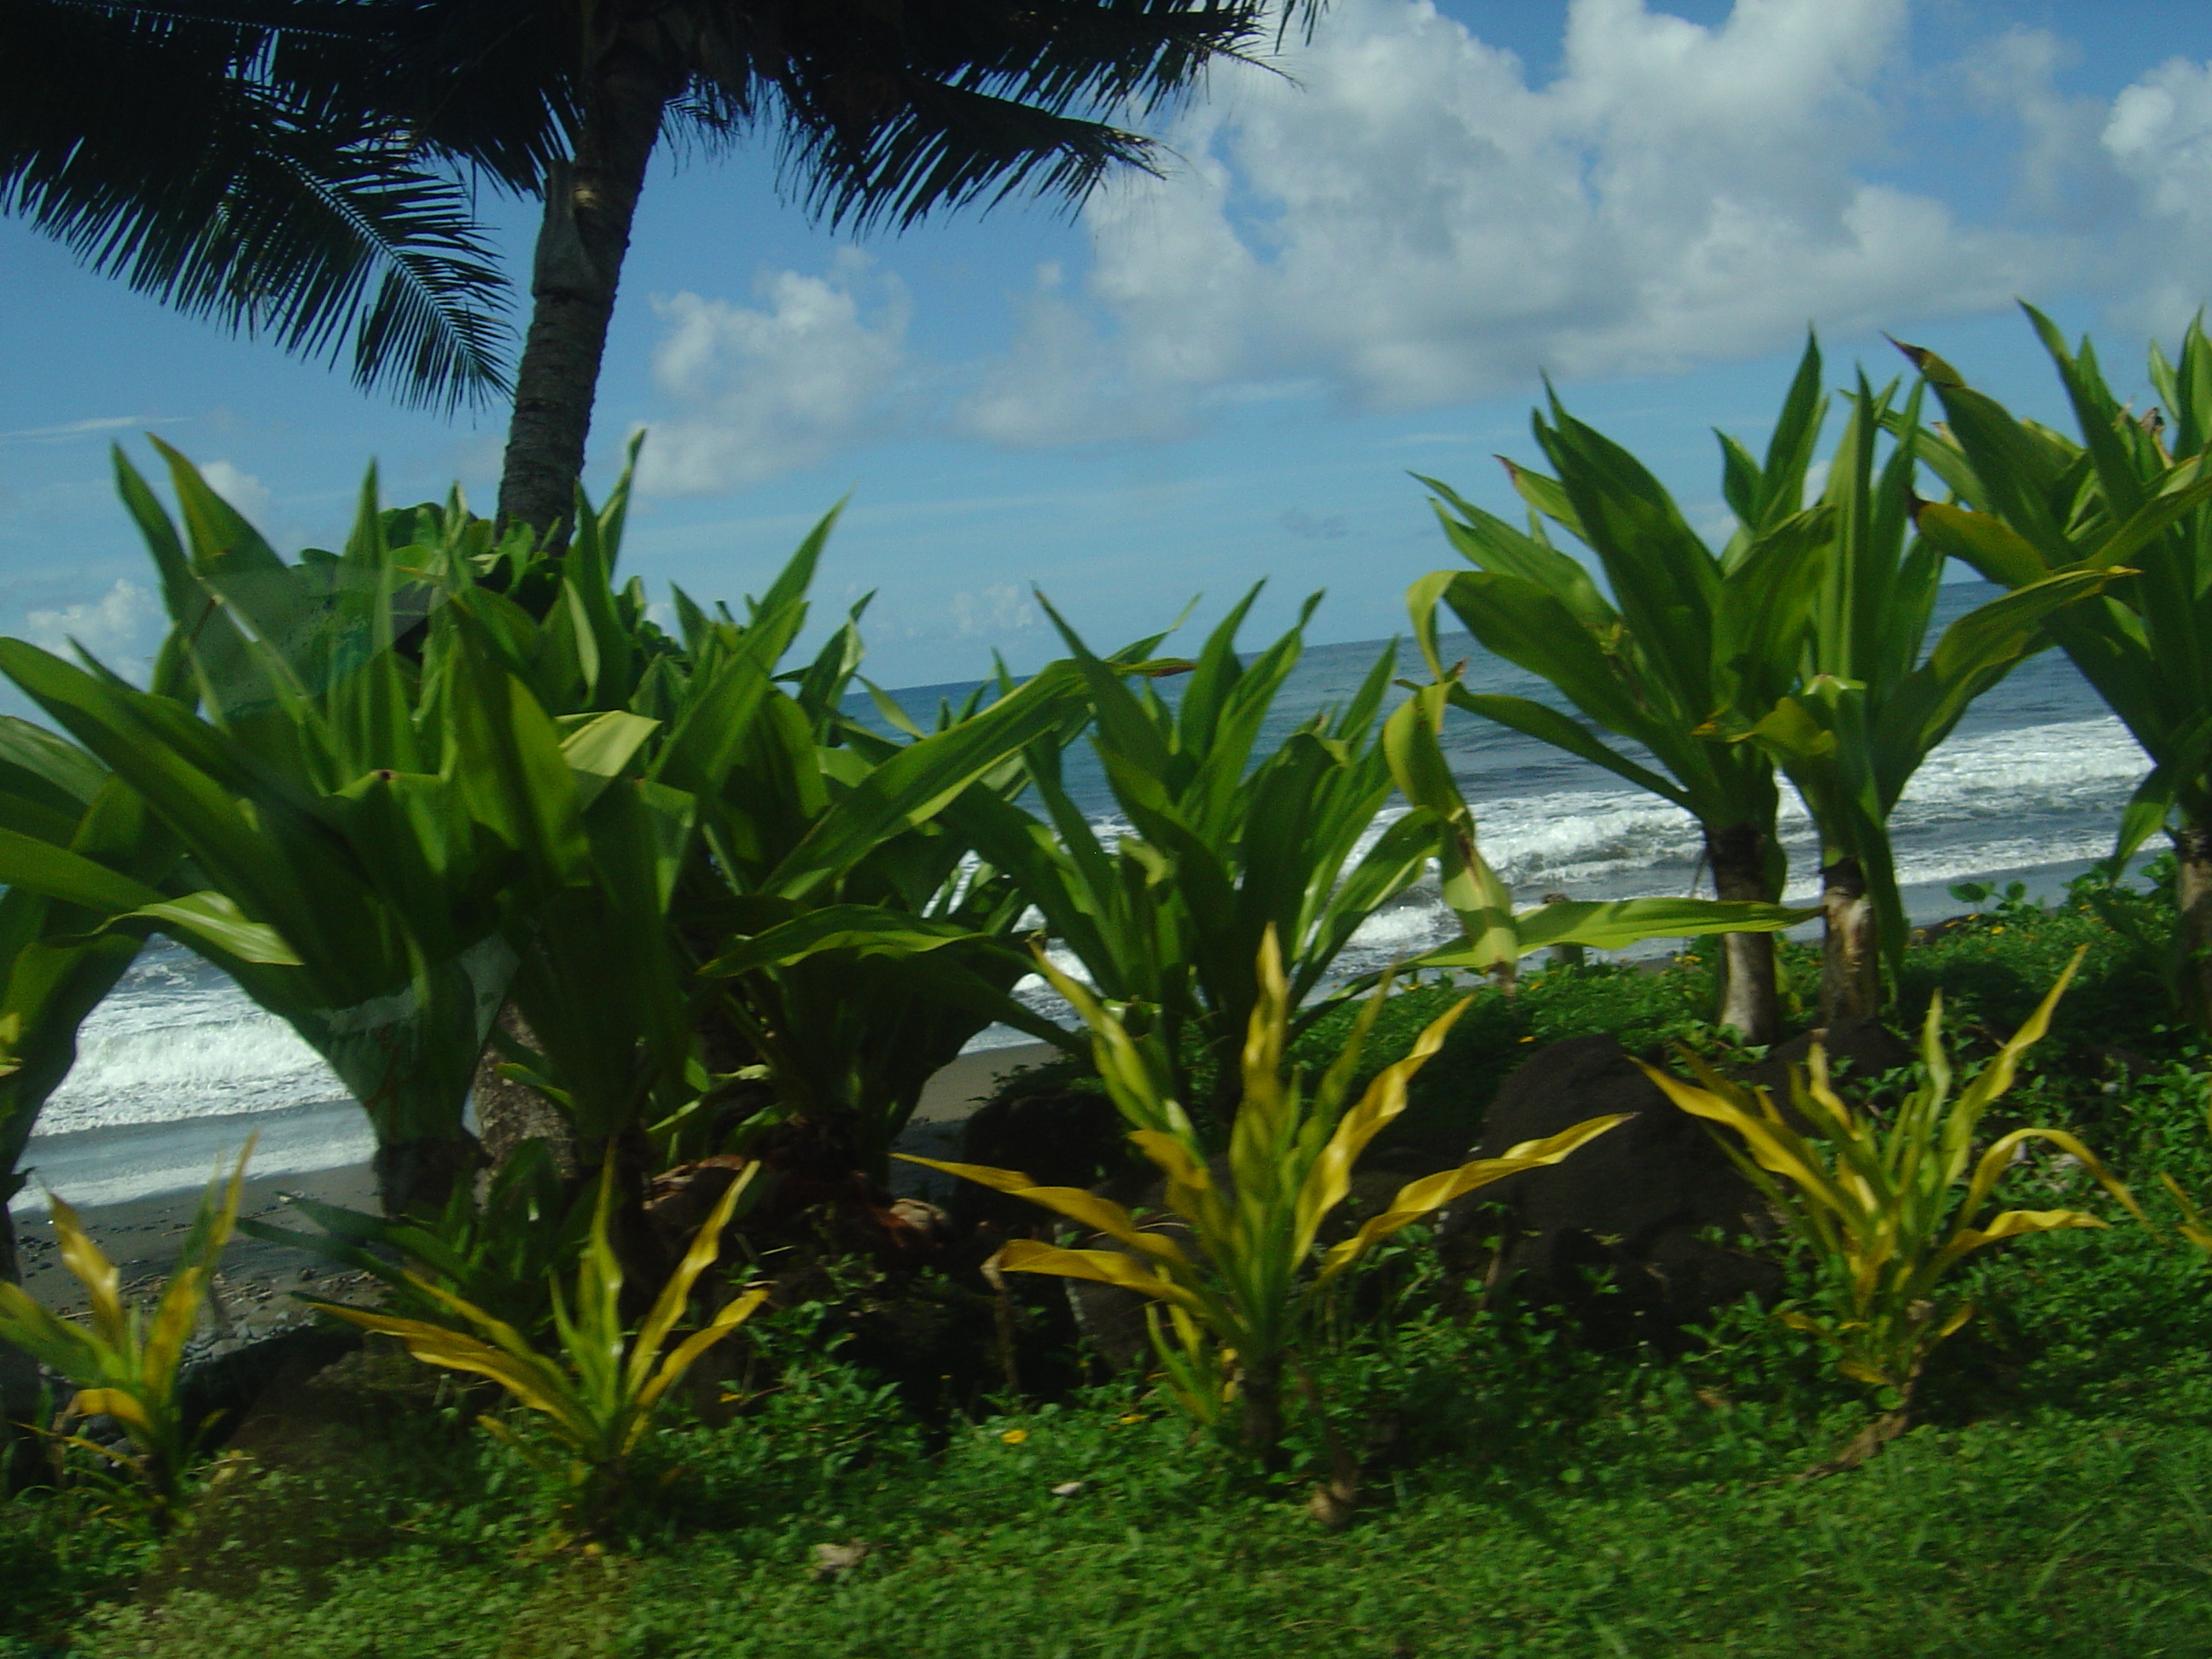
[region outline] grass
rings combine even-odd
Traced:
[[[2212,1640],[2212,1285],[2202,1257],[2164,1236],[2126,1224],[2002,1249],[1975,1273],[1979,1317],[1937,1353],[1916,1429],[1855,1472],[1803,1481],[1867,1416],[1862,1390],[1827,1376],[1812,1344],[1750,1307],[1729,1311],[1681,1359],[1581,1352],[1542,1319],[1501,1313],[1461,1319],[1425,1241],[1409,1232],[1363,1283],[1364,1306],[1321,1376],[1336,1433],[1365,1452],[1360,1514],[1341,1534],[1316,1526],[1304,1501],[1329,1455],[1316,1424],[1297,1431],[1290,1474],[1269,1481],[1188,1432],[1132,1381],[955,1407],[882,1362],[830,1309],[781,1319],[763,1352],[778,1381],[720,1424],[678,1420],[659,1446],[670,1480],[637,1503],[623,1547],[592,1554],[547,1532],[545,1494],[523,1463],[467,1426],[475,1408],[376,1368],[325,1381],[320,1430],[264,1442],[160,1556],[60,1497],[19,1498],[0,1523],[0,1654],[148,1659],[413,1659],[413,1656],[741,1659],[1042,1659],[1220,1655],[1742,1656],[2201,1656]],[[2212,1194],[2201,1048],[2169,1019],[2143,950],[2086,909],[1997,908],[1917,948],[1902,1001],[1909,1014],[1940,981],[1958,1042],[2008,1030],[2080,942],[2094,951],[2013,1102],[2017,1115],[2076,1128],[2162,1216],[2154,1169]],[[1612,969],[1532,975],[1512,1000],[1486,990],[1428,1077],[1424,1134],[1465,1146],[1498,1078],[1536,1043],[1605,1030],[1634,1050],[1674,1040],[1711,1048],[1705,963],[1651,974]],[[2012,1176],[2021,1197],[2100,1207],[2063,1163],[2035,1161]],[[1383,1059],[1454,991],[1422,987],[1389,1010],[1375,1054]],[[828,1581],[816,1573],[816,1546],[866,1547],[855,1565]],[[1784,964],[1802,995],[1818,963],[1793,947]]]

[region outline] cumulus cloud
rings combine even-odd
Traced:
[[[1419,0],[1341,0],[1310,46],[1282,60],[1288,76],[1231,71],[1170,142],[1188,163],[1167,179],[1123,181],[1085,209],[1094,258],[1081,304],[1041,286],[1023,333],[961,411],[969,431],[1032,442],[1081,432],[1085,411],[1112,432],[1125,408],[1164,421],[1236,384],[1320,383],[1353,407],[1394,409],[1443,404],[1524,386],[1540,368],[1569,377],[1649,372],[1786,347],[1812,319],[1835,328],[1990,307],[2069,270],[2081,253],[2063,239],[1965,227],[1943,203],[1859,177],[1881,155],[1886,118],[1876,93],[1898,65],[1906,0],[1739,0],[1726,23],[1705,27],[1625,0],[1572,0],[1559,75],[1537,87],[1519,59]]]
[[[1942,66],[1908,61],[1909,0],[1739,0],[1711,26],[1671,15],[1658,0],[1568,0],[1559,67],[1547,79],[1426,0],[1336,0],[1316,35],[1267,68],[1225,67],[1165,139],[1168,177],[1120,176],[1085,205],[1087,263],[1042,264],[1008,301],[1010,338],[997,354],[965,364],[909,363],[904,291],[851,253],[825,276],[765,275],[751,308],[686,295],[657,302],[668,323],[655,374],[678,411],[648,445],[645,483],[662,491],[725,489],[817,463],[854,441],[929,428],[1015,447],[1185,436],[1231,404],[1321,392],[1351,410],[1437,408],[1528,390],[1540,370],[1566,381],[1651,374],[1793,349],[1808,321],[1836,334],[2008,307],[2014,295],[2101,295],[2125,327],[2169,330],[2198,307],[2212,259],[2212,64],[2175,58],[2107,100],[2062,89],[2075,48],[2047,29],[2003,27]],[[1932,81],[1948,110],[1972,107],[2011,180],[2010,201],[1986,199],[1988,180],[1893,182]]]
[[[2203,273],[2212,255],[2212,64],[2174,59],[2126,88],[2114,100],[2099,139],[2104,155],[2136,191],[2142,217],[2124,255],[2142,286],[2135,308],[2140,321],[2167,330],[2185,323],[2204,302]]]
[[[824,276],[764,271],[756,284],[757,308],[684,293],[653,301],[669,328],[653,355],[653,379],[678,411],[672,419],[654,423],[641,465],[641,487],[664,495],[708,493],[743,487],[820,463],[885,425],[902,376],[910,307],[903,285],[889,275],[868,283],[871,261],[848,249]],[[872,306],[864,301],[863,287],[873,288]]]
[[[162,608],[153,592],[120,578],[107,592],[96,600],[56,609],[31,610],[25,618],[25,635],[33,643],[57,653],[70,655],[72,639],[110,667],[131,677],[143,669],[149,656],[149,642],[162,617]]]
[[[1035,629],[1042,626],[1036,605],[1024,590],[1012,582],[992,584],[979,590],[955,592],[947,603],[953,635],[960,639],[981,638],[996,640],[1006,635]]]
[[[258,528],[265,528],[272,499],[270,492],[259,480],[227,460],[216,460],[199,467],[204,481],[245,519]]]

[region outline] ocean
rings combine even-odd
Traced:
[[[373,1148],[363,1118],[320,1060],[281,1022],[254,1006],[221,975],[178,947],[155,941],[83,1028],[77,1065],[46,1106],[27,1158],[41,1180],[76,1202],[96,1204],[198,1186],[250,1129],[260,1131],[255,1173],[287,1175],[362,1161]],[[1923,766],[1891,825],[1909,908],[1918,921],[1956,911],[1947,888],[1964,879],[2022,880],[2044,896],[2108,852],[2119,811],[2148,766],[2133,741],[2060,653],[2037,655],[1972,707],[1952,738]],[[1445,730],[1446,751],[1478,819],[1484,853],[1528,904],[1555,890],[1585,899],[1689,892],[1698,874],[1699,841],[1692,821],[1667,803],[1619,785],[1609,775],[1507,730],[1455,714]],[[1368,971],[1450,938],[1453,926],[1431,880],[1369,920],[1340,962],[1343,978]],[[1310,647],[1278,700],[1261,752],[1319,708],[1349,698],[1383,646],[1374,641]],[[1451,656],[1468,655],[1472,687],[1559,702],[1549,687],[1460,641],[1445,642]],[[1791,862],[1790,899],[1808,898],[1817,885],[1817,847],[1807,817],[1785,790],[1784,830]],[[1068,755],[1070,791],[1097,823],[1114,824],[1114,804],[1086,744]],[[1937,626],[1995,595],[1978,581],[1943,589]],[[896,694],[919,715],[967,686],[926,686]],[[987,1048],[1030,1041],[1005,1026],[981,1034],[970,1048]],[[1021,991],[1040,1010],[1065,1012],[1039,981]],[[36,1183],[15,1201],[18,1208],[43,1207]],[[1401,673],[1419,672],[1410,642],[1401,652]]]

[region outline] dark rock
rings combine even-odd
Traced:
[[[1773,1231],[1765,1205],[1701,1121],[1677,1109],[1610,1036],[1591,1036],[1565,1041],[1537,1051],[1500,1086],[1472,1158],[1498,1157],[1516,1144],[1550,1136],[1592,1117],[1626,1112],[1632,1116],[1556,1165],[1507,1177],[1454,1206],[1438,1225],[1438,1246],[1464,1262],[1478,1242],[1495,1233],[1501,1240],[1489,1282],[1535,1305],[1565,1308],[1595,1346],[1662,1343],[1748,1292],[1769,1300],[1781,1291],[1778,1264],[1704,1235],[1762,1238]]]
[[[977,1110],[963,1127],[959,1162],[1027,1173],[1036,1185],[1091,1188],[1149,1167],[1135,1158],[1126,1139],[1128,1127],[1109,1097],[1093,1090],[1062,1089],[1042,1092],[999,1096]],[[986,1223],[1008,1234],[1030,1233],[1051,1219],[1040,1206],[964,1180],[948,1196],[955,1224],[964,1232]]]
[[[356,1329],[300,1325],[213,1352],[181,1372],[178,1381],[178,1401],[185,1424],[207,1425],[210,1448],[222,1444],[281,1376],[310,1376],[362,1347],[363,1338]]]
[[[1912,1065],[1917,1057],[1912,1047],[1872,1017],[1862,1016],[1802,1034],[1771,1049],[1764,1060],[1746,1069],[1740,1079],[1748,1086],[1768,1090],[1778,1106],[1786,1107],[1790,1098],[1789,1071],[1793,1066],[1802,1070],[1808,1064],[1813,1043],[1819,1042],[1826,1052],[1832,1083],[1854,1081],[1868,1085],[1886,1073]]]

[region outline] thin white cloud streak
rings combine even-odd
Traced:
[[[175,423],[179,417],[150,417],[132,416],[127,416],[88,418],[52,426],[0,432],[0,441],[54,442],[122,429]]]

